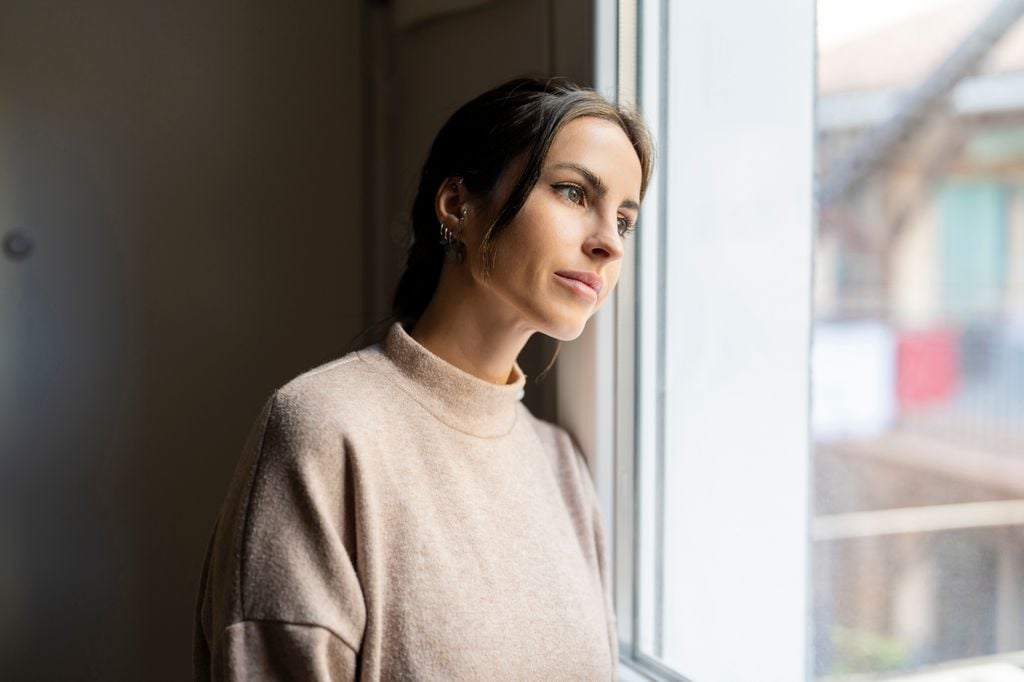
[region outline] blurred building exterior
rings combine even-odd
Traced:
[[[816,481],[815,568],[816,673],[821,676],[906,670],[948,661],[1024,651],[1024,383],[1024,24],[1021,3],[962,0],[936,3],[932,8],[819,53],[819,233],[816,246],[814,400]],[[951,65],[973,50],[977,65],[950,78]]]

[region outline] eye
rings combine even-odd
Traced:
[[[618,231],[620,236],[625,237],[635,230],[635,223],[628,218],[619,216],[618,221]]]
[[[585,202],[586,194],[584,189],[578,185],[570,183],[563,183],[554,185],[555,190],[575,205],[583,205]]]

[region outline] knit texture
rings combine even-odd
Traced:
[[[616,673],[617,647],[606,548],[596,495],[585,460],[564,429],[535,418],[519,401],[526,378],[516,365],[508,385],[495,385],[467,374],[427,351],[396,322],[384,341],[297,377],[270,396],[244,448],[212,536],[202,570],[195,623],[194,676],[196,680],[610,680]]]

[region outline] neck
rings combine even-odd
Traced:
[[[516,360],[534,330],[524,327],[505,305],[496,304],[494,295],[473,282],[466,275],[456,272],[446,264],[433,298],[410,334],[416,341],[436,355],[461,370],[488,382],[501,385],[508,383]]]

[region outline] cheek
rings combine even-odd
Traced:
[[[617,285],[621,269],[621,266],[617,263],[616,263],[606,268],[606,280],[604,289],[602,292],[601,302],[612,294]]]
[[[523,275],[531,274],[535,276],[539,273],[550,269],[558,259],[558,255],[566,249],[567,245],[560,243],[558,231],[552,224],[551,216],[539,215],[537,211],[529,211],[525,206],[516,221],[510,225],[500,248],[501,253],[500,257],[507,272]]]
[[[613,289],[615,285],[617,285],[621,270],[621,261],[616,261],[611,263],[605,268],[607,280],[609,284],[609,290]]]
[[[497,244],[493,271],[490,284],[514,296],[521,295],[520,290],[533,291],[542,256],[535,251],[534,241],[525,238],[525,234],[519,229],[520,225],[509,225],[509,230]]]

